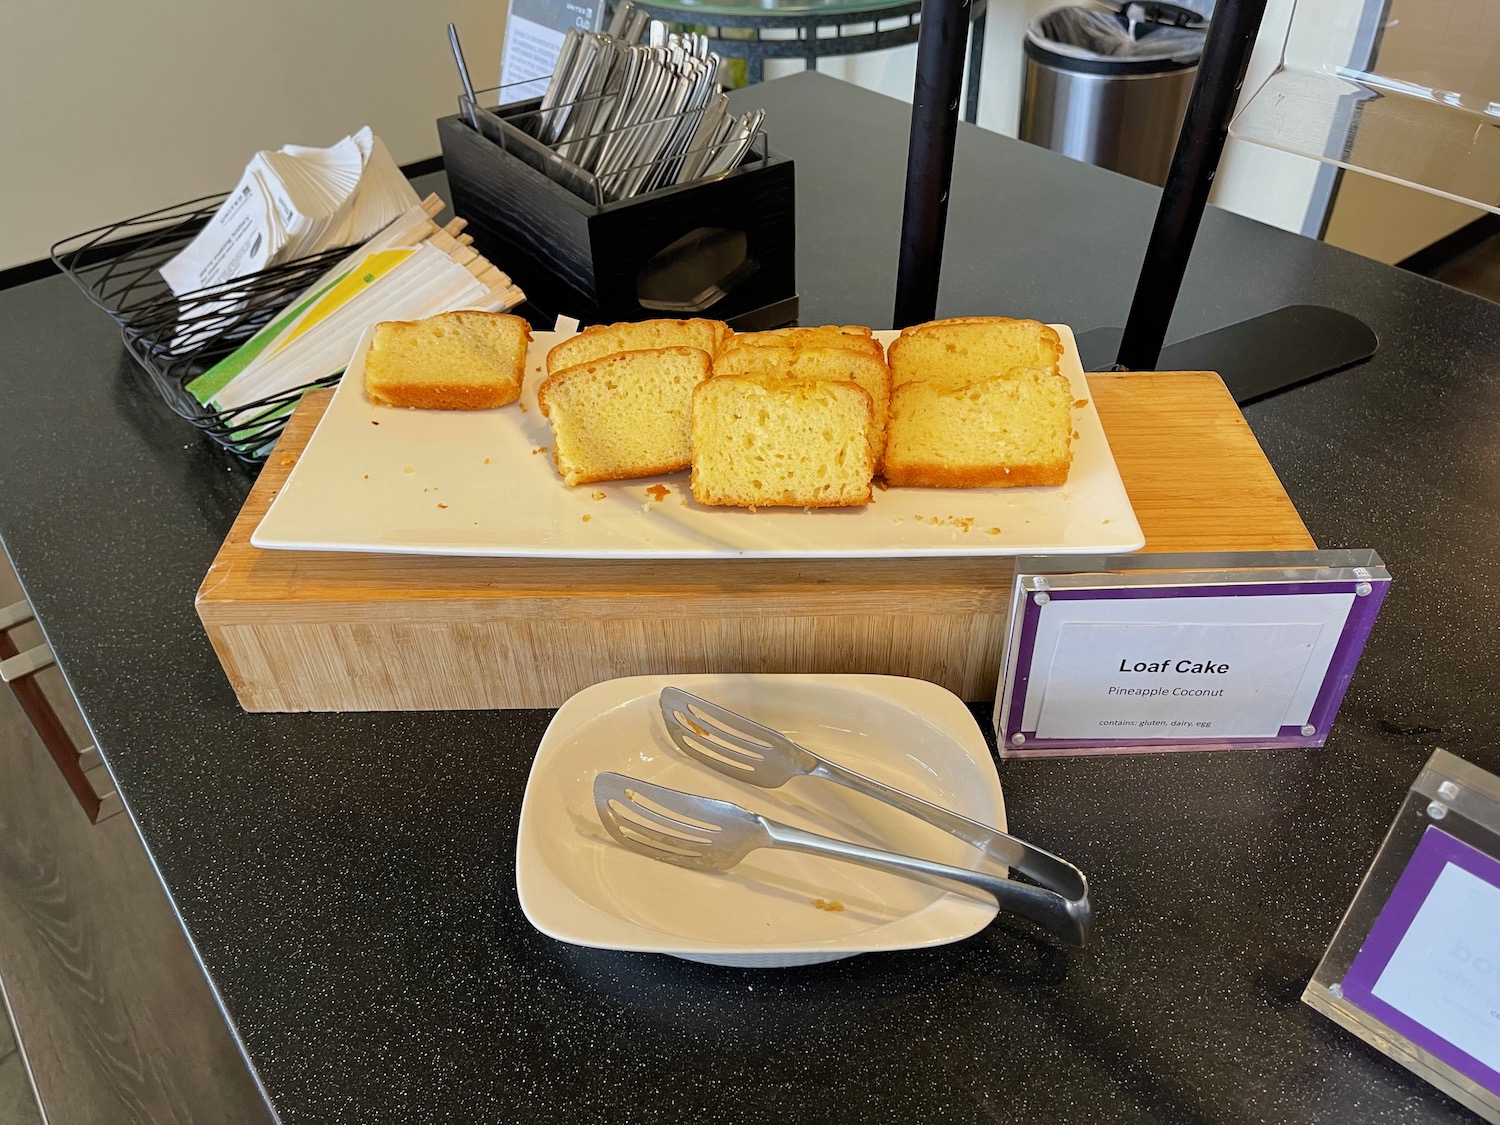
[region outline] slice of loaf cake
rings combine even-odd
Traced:
[[[538,406],[549,421],[554,435],[553,458],[567,485],[646,476],[684,470],[691,462],[692,390],[710,375],[709,352],[698,348],[674,347],[617,353],[557,371],[546,378],[538,389]]]
[[[364,359],[365,390],[372,402],[391,406],[454,410],[492,409],[517,401],[520,394],[530,333],[528,322],[514,315],[476,311],[452,311],[418,321],[380,322]]]
[[[693,393],[693,466],[691,487],[695,500],[704,505],[830,507],[868,504],[874,467],[870,443],[872,407],[870,395],[854,382],[803,382],[765,374],[720,375],[700,384]]]
[[[724,349],[716,358],[713,367],[715,376],[730,374],[775,374],[806,382],[831,381],[856,383],[868,393],[872,401],[871,449],[877,472],[883,459],[891,390],[891,372],[881,357],[864,352],[822,344],[803,347],[779,346],[757,346]]]
[[[772,347],[776,348],[821,346],[842,348],[865,353],[884,359],[884,349],[878,340],[873,339],[869,327],[853,325],[840,326],[829,325],[823,326],[795,327],[747,333],[739,333],[729,337],[721,344],[721,352],[746,348]]]
[[[1052,369],[1012,368],[988,374],[954,371],[898,384],[893,392],[884,468],[884,479],[892,486],[971,488],[1065,484],[1071,464],[1072,396],[1069,381]]]
[[[553,347],[547,357],[548,374],[617,353],[677,347],[699,348],[712,356],[731,332],[724,322],[704,319],[670,320],[660,319],[592,326]]]
[[[888,356],[895,386],[915,379],[947,375],[970,376],[988,374],[1011,368],[1055,370],[1064,352],[1060,338],[1053,329],[1036,321],[994,317],[977,317],[928,322],[908,328],[889,347]]]

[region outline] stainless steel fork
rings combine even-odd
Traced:
[[[632,850],[687,869],[723,871],[732,868],[753,851],[763,848],[780,848],[839,859],[896,874],[950,880],[986,892],[1004,909],[1032,920],[1061,942],[1081,947],[1087,944],[1088,926],[1063,907],[1061,897],[1039,887],[807,832],[745,809],[730,802],[691,794],[605,771],[594,778],[594,799],[602,824],[617,842]]]
[[[1052,897],[1054,910],[1068,917],[1081,938],[1076,944],[1086,945],[1092,928],[1092,911],[1086,875],[1072,863],[1009,834],[858,773],[822,757],[779,732],[679,688],[667,687],[660,693],[660,706],[669,736],[684,754],[724,775],[765,788],[777,788],[795,776],[822,777],[915,816],[977,848],[988,857],[1035,882]]]

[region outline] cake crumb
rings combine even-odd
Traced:
[[[1103,520],[1103,524],[1107,525],[1111,523],[1111,519],[1107,518]]]
[[[483,464],[490,464],[492,459],[486,456],[483,460]]]
[[[295,457],[288,455],[284,455],[279,460],[280,465],[290,465],[295,463]]]
[[[997,535],[1001,534],[1001,529],[998,527],[992,527],[988,529],[988,533],[992,535]]]
[[[548,447],[544,446],[533,447],[532,452],[533,455],[547,452]]]
[[[1073,404],[1075,408],[1082,408],[1088,406],[1088,399],[1084,398],[1076,400]]]
[[[837,900],[826,900],[821,898],[813,899],[813,905],[817,909],[829,912],[843,912],[845,908],[844,904]]]
[[[1081,438],[1081,434],[1076,430],[1072,431],[1072,436],[1074,440],[1078,440]]]
[[[368,480],[369,478],[369,474],[367,473],[363,475],[363,479]]]
[[[379,426],[380,422],[372,419],[371,422],[372,425]]]
[[[410,465],[406,465],[404,468],[404,472],[408,474],[412,474],[415,472],[414,467]]]
[[[439,502],[436,506],[440,509],[445,509],[449,506],[447,504]]]
[[[528,407],[523,403],[518,403],[519,408],[522,413],[528,413]]]
[[[888,491],[890,486],[883,477],[877,477],[873,482],[876,488],[882,491]]]
[[[602,500],[606,498],[606,493],[602,491],[596,491],[592,493],[592,498],[596,501]]]
[[[582,522],[590,522],[591,518],[591,515],[586,513],[581,516]]]
[[[950,527],[967,533],[971,530],[976,518],[972,516],[962,517],[951,515],[942,517],[934,516],[924,518],[919,516],[915,518],[920,522],[925,522],[934,527]]]
[[[670,488],[659,483],[646,489],[646,493],[654,498],[658,502],[664,500],[671,492]]]

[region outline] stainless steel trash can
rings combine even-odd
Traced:
[[[1061,153],[1159,185],[1164,183],[1201,54],[1207,20],[1193,10],[1169,3],[1140,2],[1100,8],[1068,7],[1047,12],[1030,23],[1024,45],[1025,65],[1019,138]]]

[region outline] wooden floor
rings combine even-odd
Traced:
[[[89,823],[8,690],[0,687],[0,980],[13,1013],[20,1050],[16,1051],[0,1005],[0,1125],[35,1125],[40,1121],[26,1076],[28,1062],[49,1125],[270,1125],[271,1119],[127,814],[93,825]],[[20,597],[13,577],[0,554],[0,606]],[[69,699],[60,676],[50,669],[46,687],[53,702]],[[75,710],[67,721],[78,737],[87,737]],[[23,644],[37,635],[12,634]]]
[[[39,1125],[41,1117],[27,1070],[25,1059],[20,1052],[4,1004],[0,1002],[0,1125]]]

